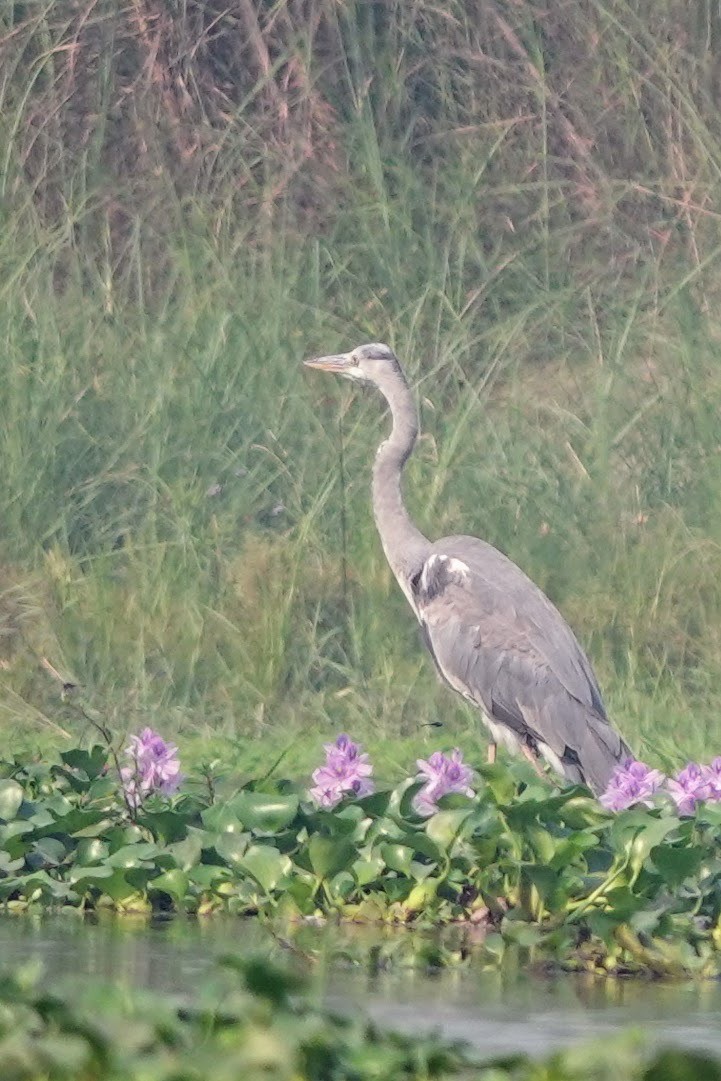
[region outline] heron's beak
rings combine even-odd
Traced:
[[[325,371],[342,373],[347,371],[354,366],[349,353],[343,353],[305,360],[303,365]]]

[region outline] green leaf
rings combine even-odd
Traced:
[[[398,800],[398,810],[402,820],[413,817],[417,818],[420,817],[414,809],[413,804],[414,799],[424,785],[423,781],[413,781],[409,779],[400,793],[397,789],[392,795],[391,806]]]
[[[438,879],[428,879],[413,886],[404,903],[404,908],[411,912],[421,911],[429,905],[435,900],[439,884]]]
[[[355,878],[356,883],[362,887],[367,885],[379,879],[386,865],[385,861],[379,856],[371,856],[356,860],[351,867],[351,871]]]
[[[198,864],[187,871],[189,881],[198,886],[203,890],[211,889],[219,883],[228,880],[229,873],[227,868],[211,864]]]
[[[410,847],[416,852],[429,858],[437,863],[443,863],[445,856],[443,851],[432,837],[422,830],[415,831],[410,830],[399,838],[400,842]]]
[[[706,855],[704,849],[697,847],[685,847],[657,846],[652,849],[650,854],[652,862],[663,878],[667,885],[673,888],[680,886],[685,880],[697,873]]]
[[[390,805],[392,794],[391,790],[380,790],[362,798],[357,801],[357,805],[361,807],[365,814],[369,815],[375,818],[379,818],[386,814]]]
[[[136,888],[128,882],[123,870],[119,869],[113,871],[110,877],[104,877],[102,883],[101,889],[103,894],[107,896],[112,900],[118,902],[124,902],[137,893]]]
[[[555,852],[548,865],[557,870],[574,862],[581,855],[589,849],[594,848],[598,845],[598,839],[595,833],[590,830],[581,830],[557,841]]]
[[[482,764],[477,767],[477,771],[482,777],[490,793],[497,804],[506,805],[516,797],[516,783],[510,771],[501,762],[493,764]]]
[[[291,870],[292,864],[289,856],[279,853],[276,849],[266,845],[254,845],[248,849],[238,867],[250,874],[266,893],[270,893],[284,876]]]
[[[95,839],[107,833],[108,829],[112,824],[113,819],[106,817],[97,817],[97,812],[92,811],[85,813],[90,819],[89,824],[80,828],[72,831],[72,837],[78,839],[90,838]]]
[[[245,828],[262,833],[275,833],[283,829],[291,823],[297,814],[299,803],[297,795],[291,794],[282,795],[243,790],[230,801],[229,806],[241,822]]]
[[[449,810],[440,810],[430,817],[426,826],[426,835],[442,849],[449,849],[461,829],[464,823],[474,811],[472,805],[461,809]]]
[[[534,886],[542,902],[546,903],[552,897],[559,887],[559,877],[558,872],[549,867],[542,864],[524,864],[521,869],[523,879]]]
[[[168,851],[172,856],[177,866],[186,871],[198,863],[201,859],[204,837],[204,832],[190,828],[188,832],[188,836],[184,839],[168,846]],[[225,838],[238,836],[231,834],[220,835]]]
[[[0,846],[6,847],[8,843],[27,834],[34,834],[34,828],[31,822],[22,820],[16,820],[0,826]]]
[[[265,958],[263,959],[252,958],[245,960],[231,954],[219,959],[219,963],[240,973],[246,986],[251,993],[264,999],[274,1007],[287,1003],[291,994],[296,993],[304,987],[303,978],[283,968],[279,967]]]
[[[174,868],[148,881],[148,891],[167,893],[179,906],[187,895],[189,881],[188,876],[181,868]]]
[[[85,882],[91,883],[102,881],[101,889],[106,892],[106,880],[111,878],[118,873],[111,867],[106,865],[96,866],[83,866],[77,865],[70,870],[68,876],[68,880],[73,884],[79,885]]]
[[[696,810],[696,821],[700,824],[709,824],[717,830],[721,828],[721,802],[714,800],[715,801],[706,802],[698,806]],[[693,819],[688,819],[689,823],[692,823]]]
[[[25,861],[23,857],[12,859],[8,853],[0,850],[0,871],[5,875],[13,875],[24,867]]]
[[[628,921],[633,914],[643,907],[645,903],[644,899],[637,896],[627,886],[620,886],[608,891],[605,896],[608,905],[604,914],[616,924]]]
[[[309,832],[340,839],[353,837],[358,840],[359,827],[361,827],[361,833],[366,833],[362,825],[365,816],[362,809],[356,804],[349,804],[338,811],[317,810],[308,818],[308,828]]]
[[[721,1081],[721,1062],[708,1052],[677,1049],[666,1049],[659,1053],[642,1074],[644,1081]]]
[[[144,809],[143,813],[138,816],[138,823],[149,830],[160,843],[167,844],[183,840],[187,832],[187,822],[185,817],[177,811],[166,808],[156,811]]]
[[[91,1068],[92,1055],[88,1040],[85,1038],[66,1031],[60,1035],[48,1034],[35,1036],[33,1040],[32,1055],[35,1062],[42,1063],[43,1076],[58,1078],[87,1077]]]
[[[22,895],[29,899],[38,889],[42,895],[55,901],[62,900],[78,899],[76,894],[68,884],[60,882],[52,877],[44,870],[39,870],[18,880],[18,886]]]
[[[57,818],[63,817],[68,815],[74,810],[75,806],[66,796],[61,793],[57,793],[44,801],[44,809],[52,813]]]
[[[55,821],[36,829],[37,836],[43,836],[60,832],[72,836],[88,836],[99,823],[107,821],[105,812],[95,808],[74,807],[70,805],[68,812],[57,816]]]
[[[157,856],[159,850],[157,845],[145,842],[140,842],[135,844],[127,845],[113,853],[109,856],[107,862],[111,867],[120,868],[131,868],[146,865]]]
[[[61,753],[60,758],[69,768],[83,771],[89,780],[99,776],[106,767],[108,760],[108,750],[103,746],[96,744],[89,750],[74,748]]]
[[[75,859],[78,864],[82,866],[87,866],[101,861],[107,858],[108,854],[108,845],[97,837],[81,839],[75,851]]]
[[[596,800],[584,795],[574,795],[563,803],[556,812],[558,820],[571,829],[579,830],[598,825],[606,819],[608,814]]]
[[[660,843],[668,834],[678,829],[678,820],[674,817],[667,817],[657,818],[647,816],[631,836],[626,835],[624,839],[626,849],[629,855],[629,865],[634,873],[638,873],[654,847]]]
[[[237,813],[226,803],[218,803],[202,811],[201,820],[206,828],[212,832],[243,832],[244,828],[238,817]]]
[[[220,833],[216,839],[214,845],[215,849],[220,857],[228,863],[234,866],[239,864],[248,849],[250,842],[250,835],[247,833],[240,834],[236,833]]]
[[[531,823],[526,830],[526,837],[535,859],[542,865],[550,864],[556,853],[558,843],[558,839],[552,835],[550,831],[535,823]]]
[[[87,789],[86,796],[88,802],[94,803],[100,801],[114,801],[119,798],[119,785],[117,776],[113,771],[92,781]]]
[[[308,855],[311,867],[318,878],[323,879],[329,878],[341,871],[350,867],[358,855],[356,847],[348,841],[341,838],[330,838],[315,834],[310,840],[308,846]]]
[[[406,845],[387,843],[380,846],[380,853],[387,867],[390,869],[405,875],[411,878],[411,863],[414,850]]]
[[[29,866],[38,869],[45,866],[56,866],[64,860],[67,853],[65,846],[58,838],[46,837],[35,842],[26,858]]]
[[[131,844],[142,841],[146,838],[143,831],[136,823],[130,823],[117,832],[113,831],[113,839],[112,843],[115,850],[125,844]]]
[[[539,925],[524,920],[507,918],[503,920],[502,931],[504,937],[522,947],[529,948],[535,946],[541,941],[543,933]]]
[[[0,782],[0,818],[7,822],[11,821],[15,818],[24,798],[23,788],[14,779],[2,779]]]

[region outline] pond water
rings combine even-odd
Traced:
[[[203,922],[179,919],[153,923],[125,919],[91,924],[77,917],[40,919],[0,917],[0,961],[12,965],[34,960],[42,961],[49,984],[91,979],[189,995],[220,953],[260,951],[290,960],[307,972],[318,995],[340,1010],[362,1011],[382,1025],[410,1032],[436,1030],[448,1037],[466,1040],[487,1055],[523,1051],[536,1055],[590,1037],[605,1037],[634,1025],[657,1044],[677,1044],[721,1052],[721,985],[716,983],[656,982],[559,974],[551,976],[482,970],[470,963],[431,972],[397,963],[385,968],[366,960],[379,945],[403,950],[418,933],[404,929],[305,927],[292,932],[292,940],[274,934],[256,920],[215,919]],[[338,960],[338,951],[366,962]]]

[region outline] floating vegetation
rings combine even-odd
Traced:
[[[4,1078],[20,1081],[65,1081],[73,1077],[89,1081],[207,1081],[234,1081],[238,1079],[274,1081],[379,1081],[425,1081],[448,1078],[482,1081],[647,1081],[700,1078],[716,1081],[721,1077],[721,1062],[709,1054],[675,1050],[653,1050],[634,1033],[562,1050],[538,1061],[519,1053],[490,1059],[481,1052],[437,1034],[405,1035],[379,1028],[356,1011],[343,1014],[318,1005],[304,993],[304,983],[293,973],[262,960],[226,957],[181,1006],[177,997],[92,984],[72,995],[42,986],[37,970],[4,971],[0,977],[0,1055]]]
[[[455,922],[473,929],[473,941],[485,964],[499,965],[511,952],[524,963],[542,962],[594,971],[713,976],[721,972],[721,803],[698,803],[693,814],[680,818],[671,795],[661,796],[657,806],[637,806],[611,814],[579,787],[558,792],[496,764],[479,768],[473,797],[456,790],[440,796],[430,817],[417,804],[424,777],[354,799],[353,791],[331,809],[315,806],[304,784],[268,778],[243,782],[205,772],[187,779],[180,792],[170,795],[162,768],[155,789],[146,785],[141,802],[128,801],[118,774],[119,759],[100,746],[63,752],[57,762],[5,761],[0,766],[0,902],[8,912],[66,908],[136,912],[228,913],[291,920],[314,918],[412,923],[420,927]],[[162,764],[170,754],[173,780],[179,768],[172,749],[160,745]]]

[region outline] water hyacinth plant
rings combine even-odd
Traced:
[[[693,814],[699,803],[721,801],[721,755],[708,767],[691,761],[673,778],[639,760],[629,758],[616,769],[599,801],[606,810],[618,812],[637,805],[653,806],[657,795],[665,793],[671,796],[681,817]],[[307,794],[319,808],[332,809],[346,796],[362,797],[375,791],[374,782],[370,779],[373,769],[366,754],[345,734],[340,734],[334,742],[324,745],[326,762],[312,773],[313,786]],[[463,752],[456,747],[448,754],[437,750],[427,759],[417,759],[417,780],[424,784],[412,800],[413,810],[422,817],[431,817],[438,809],[438,801],[448,793],[460,793],[472,798],[477,794],[472,786],[474,776],[472,768],[463,762]]]
[[[709,773],[709,768],[694,762],[690,762],[672,779],[668,779],[667,786],[676,804],[679,814],[684,815],[694,814],[697,803],[720,798],[714,792]]]
[[[418,779],[425,782],[422,788],[413,799],[413,810],[426,818],[436,812],[438,799],[451,792],[461,793],[471,798],[476,795],[471,786],[473,778],[473,770],[463,763],[463,755],[459,749],[455,748],[450,755],[435,751],[427,760],[417,759]]]
[[[312,982],[284,963],[256,957],[242,941],[214,963],[210,972],[192,983],[192,1006],[165,988],[152,993],[96,976],[71,990],[25,966],[0,969],[0,1032],[4,1045],[4,1077],[18,1080],[42,1077],[44,1081],[67,1081],[71,1077],[95,1081],[128,1081],[129,1077],[167,1081],[171,1078],[292,1078],[296,1081],[349,1078],[358,1081],[467,1081],[471,1078],[491,1078],[495,1081],[528,1081],[570,1079],[581,1081],[610,1077],[625,1081],[647,1078],[717,1079],[721,1070],[721,1057],[708,1050],[701,1059],[692,1049],[655,1049],[645,1040],[619,1033],[605,1038],[602,1051],[598,1042],[577,1044],[540,1059],[516,1055],[502,1063],[491,1047],[484,1053],[453,1036],[430,1030],[406,1034],[372,1021],[361,1007],[343,1014],[331,1003],[320,1003]],[[263,1048],[263,1064],[282,1062],[281,1068],[258,1068],[259,1048]],[[333,946],[323,954],[334,958]]]
[[[367,754],[361,752],[360,745],[353,742],[347,734],[340,734],[334,743],[324,744],[326,759],[324,765],[315,770],[312,775],[314,786],[309,793],[310,798],[321,808],[330,809],[334,807],[348,794],[359,797],[371,794],[374,790],[374,782],[370,779],[373,769]]]
[[[711,789],[711,796],[707,798],[718,800],[721,799],[721,757],[716,757],[707,768],[705,766],[706,777]]]
[[[505,762],[472,775],[459,753],[436,753],[419,764],[420,784],[406,777],[355,807],[350,800],[373,785],[361,749],[346,736],[326,747],[326,765],[316,772],[320,801],[340,798],[335,809],[317,809],[301,798],[295,778],[239,778],[219,773],[213,783],[191,784],[180,800],[143,799],[141,816],[127,803],[125,817],[119,806],[112,745],[68,749],[57,762],[18,758],[0,761],[0,903],[9,913],[63,908],[141,913],[254,914],[300,921],[331,915],[341,920],[465,926],[489,966],[532,946],[535,959],[589,971],[721,976],[721,940],[718,933],[721,802],[697,803],[692,821],[679,816],[666,781],[643,764],[626,764],[626,797],[658,799],[660,805],[602,814],[596,799],[572,786],[560,792],[531,778],[525,763]],[[146,731],[134,738],[127,751],[135,766],[133,796],[175,787],[179,780],[172,747]],[[676,782],[689,789],[698,783],[698,770]],[[466,793],[444,809],[443,793]],[[142,828],[124,828],[127,811]],[[447,956],[460,956],[457,940]],[[711,778],[720,770],[701,766]],[[626,879],[618,888],[620,867]]]
[[[132,735],[124,754],[130,759],[130,765],[122,767],[120,771],[124,794],[129,807],[136,809],[143,802],[144,798],[153,792],[170,795],[177,791],[184,778],[181,772],[177,746],[166,742],[159,734],[149,727],[145,727],[138,736]]]
[[[666,779],[665,775],[657,769],[653,769],[643,762],[632,759],[628,759],[616,769],[605,792],[600,796],[600,802],[607,810],[616,811],[624,810],[636,804],[652,805],[652,796],[662,788]]]
[[[721,801],[721,757],[716,757],[709,767],[695,762],[689,762],[672,778],[638,760],[628,759],[616,769],[605,792],[600,796],[600,802],[607,810],[620,811],[639,804],[652,807],[656,793],[665,792],[670,794],[680,815],[685,816],[693,814],[700,803]]]
[[[359,798],[372,793],[375,789],[371,776],[373,769],[367,754],[361,752],[360,745],[355,743],[345,734],[340,734],[334,743],[324,744],[326,762],[312,773],[313,786],[308,795],[319,808],[332,809],[347,795]],[[456,747],[449,755],[435,751],[427,760],[417,759],[418,774],[416,779],[424,781],[423,787],[413,799],[413,809],[425,818],[436,812],[439,798],[449,793],[458,792],[473,798],[475,792],[471,786],[474,771],[463,762],[463,753]]]

